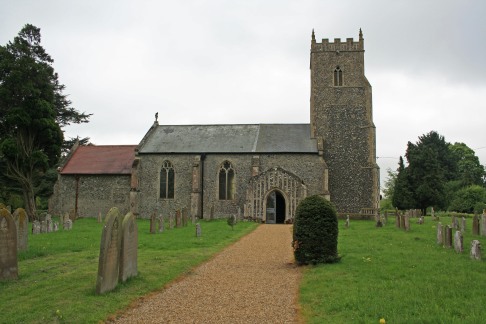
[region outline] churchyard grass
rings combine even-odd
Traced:
[[[114,291],[101,295],[95,295],[102,224],[97,223],[96,219],[80,219],[75,222],[71,231],[62,231],[29,236],[28,251],[19,253],[19,280],[0,283],[0,323],[38,323],[55,322],[78,323],[96,323],[105,319],[126,307],[136,299],[153,291],[159,290],[172,280],[190,271],[198,264],[208,259],[213,255],[255,228],[257,223],[238,222],[233,231],[227,224],[226,219],[219,221],[201,222],[202,236],[197,239],[194,225],[170,230],[156,234],[149,234],[149,220],[137,220],[139,233],[138,268],[138,276],[118,285]]]
[[[472,219],[468,217],[466,230],[464,234],[464,252],[459,254],[436,244],[436,230],[437,222],[426,216],[424,225],[416,224],[417,218],[410,219],[411,229],[408,233],[395,227],[394,217],[389,217],[389,224],[382,228],[376,228],[373,221],[351,221],[350,228],[344,229],[344,220],[339,222],[339,233],[338,250],[342,258],[340,263],[305,267],[299,297],[302,314],[306,323],[378,323],[382,317],[389,323],[483,323],[486,316],[486,261],[471,260],[469,254],[472,239],[483,241],[481,236],[472,236]],[[444,226],[451,223],[450,217],[441,217],[440,221]],[[486,247],[486,239],[482,245]]]

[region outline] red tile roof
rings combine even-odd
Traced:
[[[102,145],[98,146],[79,146],[64,166],[60,172],[62,174],[131,174],[132,165],[135,155],[135,149],[138,145]]]

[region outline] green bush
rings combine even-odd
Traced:
[[[293,244],[295,258],[298,264],[334,263],[340,260],[337,250],[338,228],[338,223],[336,211],[333,205],[327,200],[320,196],[315,195],[306,198],[297,206],[295,219],[293,229]]]

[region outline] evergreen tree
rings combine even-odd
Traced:
[[[63,140],[62,128],[72,123],[79,123],[88,122],[90,114],[80,113],[72,107],[70,102],[63,93],[65,86],[59,83],[58,76],[52,66],[53,61],[40,44],[41,40],[40,29],[27,23],[14,40],[5,46],[0,46],[0,157],[6,168],[6,176],[16,182],[22,190],[24,199],[25,208],[30,220],[34,219],[36,209],[34,193],[34,185],[48,168],[55,166],[59,159]]]
[[[392,203],[396,208],[401,209],[407,209],[414,208],[415,202],[412,189],[410,184],[410,180],[407,168],[405,168],[404,163],[402,156],[400,156],[399,161],[399,166],[397,172],[392,199]]]

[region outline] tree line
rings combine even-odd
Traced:
[[[36,218],[37,198],[42,197],[45,201],[52,193],[53,185],[57,178],[56,170],[63,152],[68,151],[76,139],[64,138],[64,128],[71,124],[87,123],[91,114],[82,113],[72,107],[71,102],[64,93],[65,86],[59,82],[59,78],[52,65],[54,61],[41,45],[40,29],[30,24],[26,24],[15,38],[4,46],[0,46],[0,198],[4,203],[23,206],[31,220]],[[83,138],[82,142],[87,142],[89,138]]]
[[[388,177],[386,181],[384,190],[385,198],[385,204],[402,210],[420,208],[425,214],[426,208],[433,207],[437,210],[446,210],[469,213],[480,212],[486,207],[486,191],[485,184],[486,174],[484,166],[480,162],[474,151],[463,143],[448,143],[443,136],[435,131],[419,136],[417,143],[408,142],[405,154],[406,164],[402,156],[400,156],[397,171],[388,170]]]

